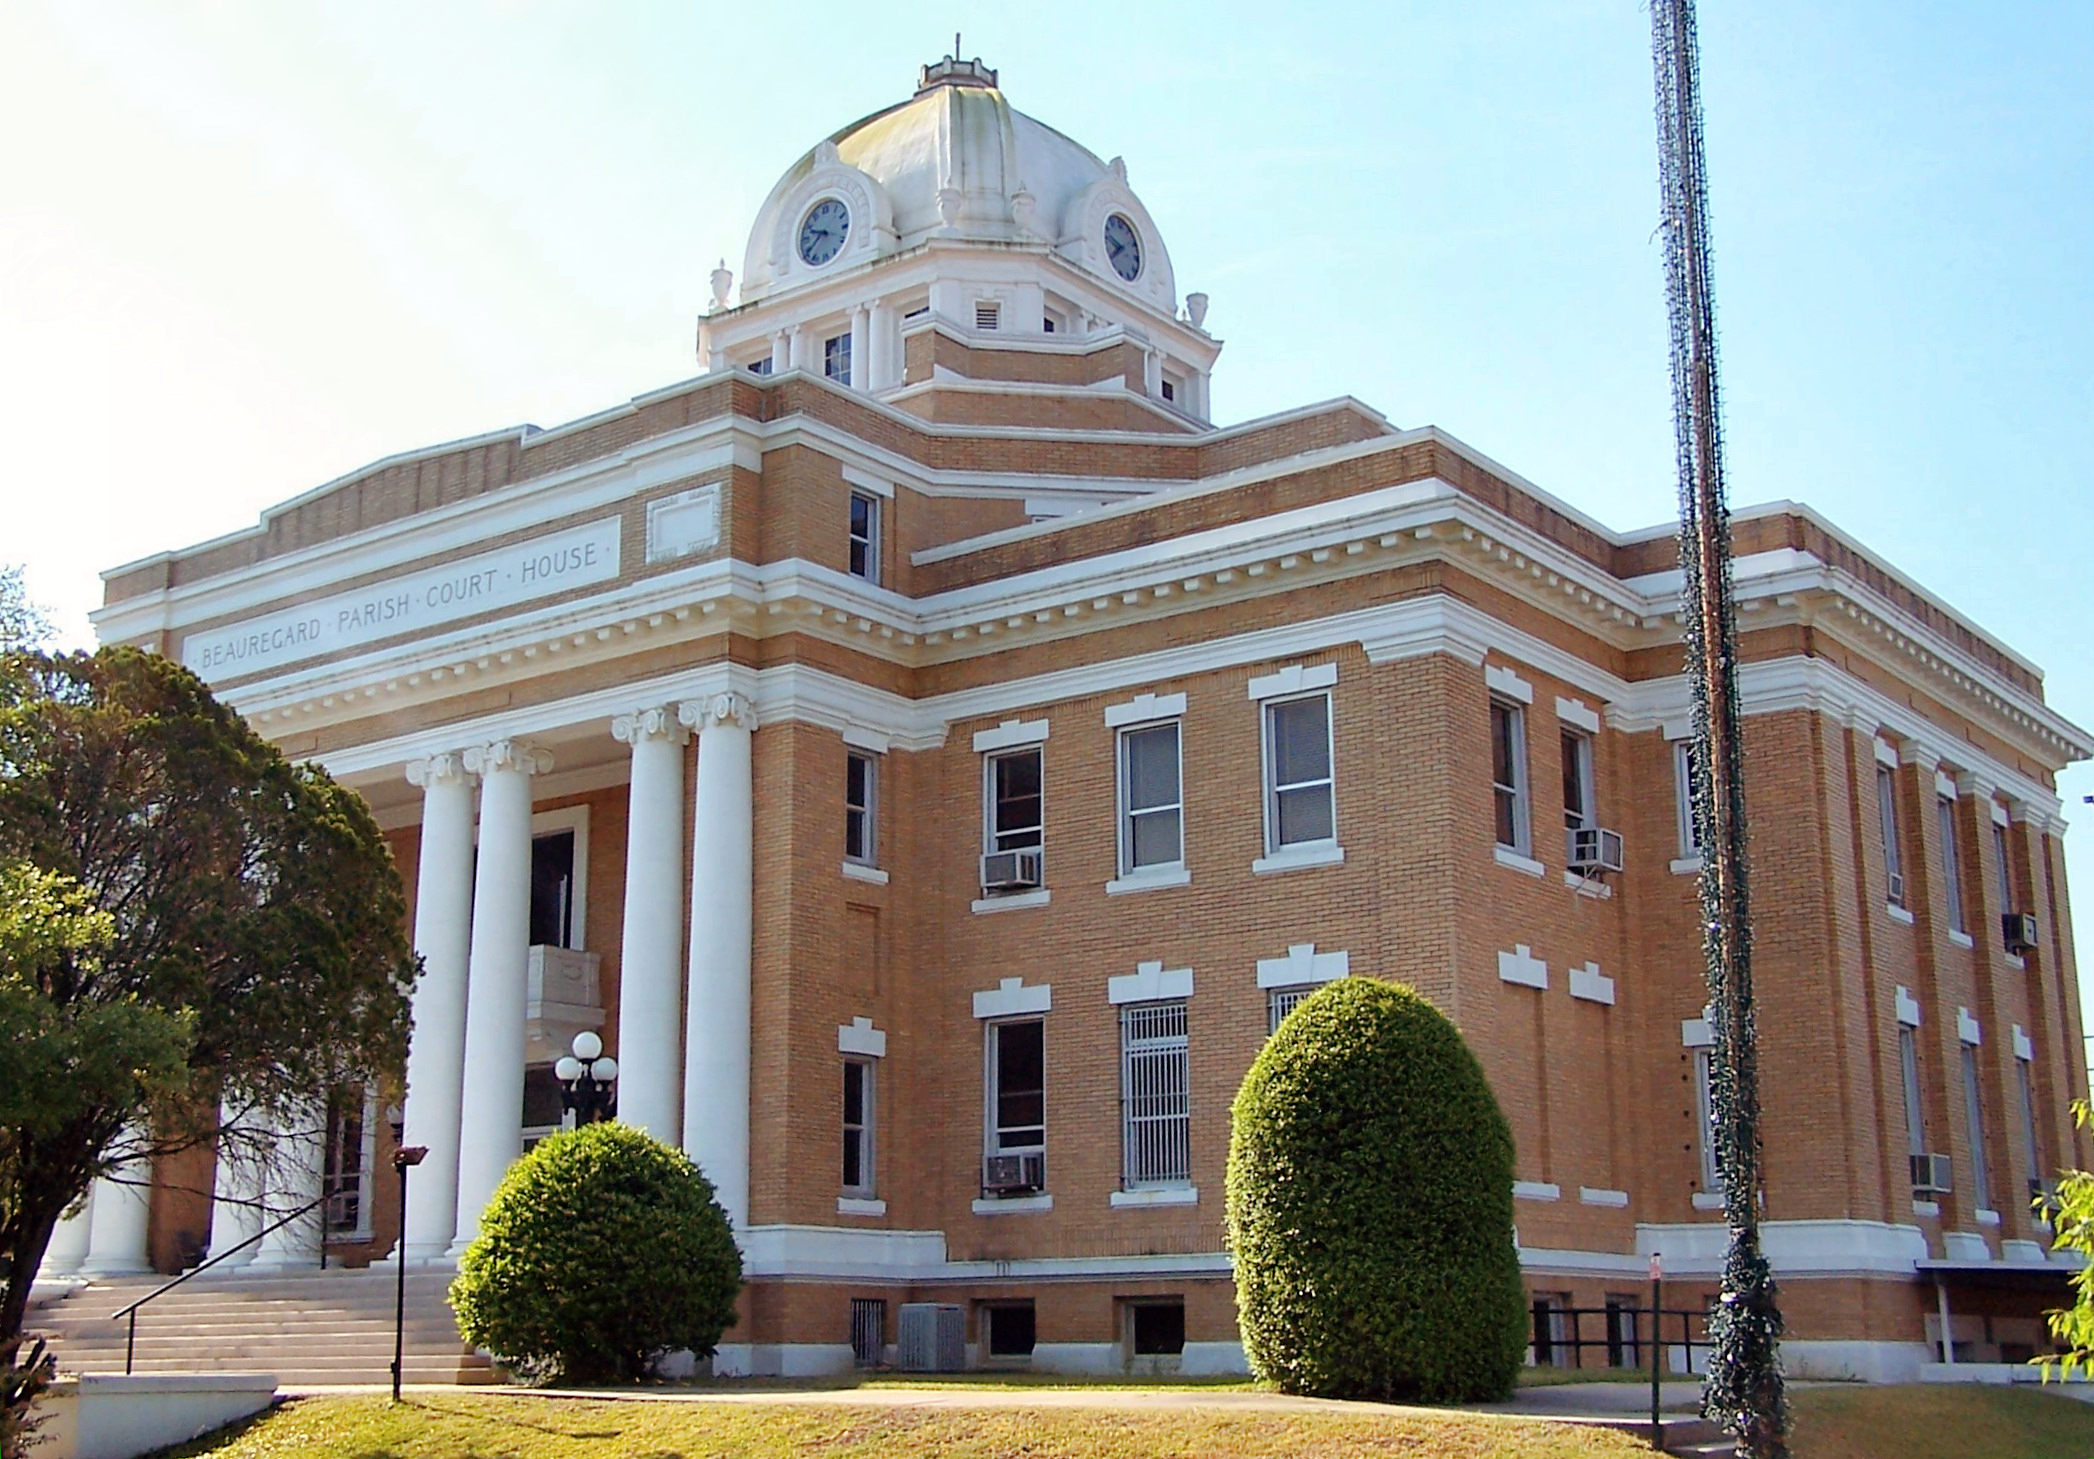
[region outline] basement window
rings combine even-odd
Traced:
[[[986,1346],[991,1358],[1018,1358],[1031,1356],[1035,1343],[1035,1313],[1033,1301],[1027,1300],[1022,1302],[1001,1302],[985,1306],[982,1313],[986,1334]]]
[[[1129,1336],[1132,1353],[1136,1356],[1179,1355],[1183,1353],[1185,1341],[1184,1306],[1182,1300],[1164,1302],[1129,1303]]]

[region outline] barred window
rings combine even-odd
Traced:
[[[1190,1181],[1187,1006],[1183,1000],[1129,1005],[1122,1008],[1123,1183],[1127,1189],[1184,1185]]]
[[[1270,989],[1268,995],[1269,1017],[1269,1034],[1276,1032],[1284,1018],[1317,990],[1318,984],[1303,984]]]

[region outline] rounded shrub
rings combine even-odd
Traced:
[[[1527,1343],[1526,1312],[1512,1221],[1513,1144],[1510,1129],[1473,1054],[1449,1020],[1409,987],[1357,976],[1330,983],[1289,1014],[1255,1061],[1235,1099],[1226,1191],[1228,1238],[1235,1262],[1240,1333],[1254,1373],[1287,1392],[1350,1399],[1439,1402],[1480,1401],[1509,1397]]]
[[[639,1380],[660,1356],[682,1350],[709,1357],[734,1317],[742,1266],[730,1225],[711,1184],[683,1153],[629,1126],[603,1122],[547,1138],[511,1168],[482,1214],[479,1235],[465,1253],[449,1295],[463,1337],[527,1381],[593,1383]]]

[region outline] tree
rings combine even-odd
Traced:
[[[19,1334],[30,1286],[55,1224],[97,1177],[214,1139],[220,1098],[288,1112],[347,1076],[393,1077],[403,1068],[414,960],[407,944],[400,879],[366,804],[315,766],[289,764],[188,671],[160,656],[117,647],[90,654],[9,653],[0,680],[0,858],[11,903],[0,1000],[0,1038],[12,1051],[0,1081],[0,1349]]]
[[[1527,1339],[1525,1303],[1512,1227],[1513,1140],[1479,1064],[1450,1021],[1410,988],[1363,977],[1331,983],[1291,1012],[1255,1060],[1235,1099],[1226,1191],[1228,1241],[1236,1269],[1239,1327],[1253,1371],[1288,1392],[1349,1399],[1443,1402],[1501,1399],[1511,1392]]]
[[[2052,1222],[2054,1250],[2077,1252],[2089,1260],[2071,1274],[2073,1305],[2047,1313],[2051,1333],[2059,1351],[2052,1355],[2037,1359],[2047,1380],[2054,1369],[2066,1380],[2076,1371],[2094,1377],[2094,1173],[2076,1169],[2063,1172],[2043,1214]],[[2094,1112],[2086,1101],[2075,1100],[2071,1107],[2077,1125],[2084,1130],[2094,1125]]]
[[[18,565],[0,567],[0,655],[35,651],[49,641],[53,631],[47,615],[26,595],[22,568]]]
[[[510,1169],[481,1217],[480,1234],[465,1253],[450,1294],[461,1334],[523,1378],[590,1383],[639,1380],[662,1355],[682,1350],[709,1357],[734,1315],[742,1267],[732,1231],[711,1184],[685,1154],[632,1127],[604,1122],[546,1139]]]

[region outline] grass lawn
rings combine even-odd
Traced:
[[[2031,1386],[1936,1385],[1883,1387],[1840,1385],[1794,1391],[1790,1397],[1795,1417],[1794,1448],[1798,1459],[2086,1459],[2094,1454],[2094,1406]]]
[[[819,1453],[825,1459],[874,1459],[931,1454],[957,1459],[1231,1459],[1237,1456],[1400,1456],[1421,1459],[1630,1459],[1651,1450],[1626,1436],[1495,1417],[1189,1409],[872,1407],[849,1404],[621,1402],[464,1394],[414,1397],[395,1410],[382,1396],[300,1399],[233,1432],[170,1453],[219,1459],[669,1459],[754,1459]]]

